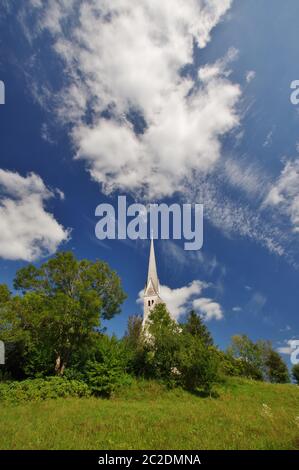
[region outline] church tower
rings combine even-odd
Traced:
[[[163,302],[160,296],[160,286],[158,277],[155,257],[154,244],[153,238],[151,238],[150,248],[150,252],[148,270],[147,282],[145,286],[144,295],[144,304],[143,325],[147,320],[148,316],[151,310],[157,303],[161,303]]]

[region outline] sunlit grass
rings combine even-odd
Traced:
[[[111,400],[91,398],[79,399],[62,399],[18,405],[2,405],[0,412],[0,449],[187,449],[299,449],[299,387],[288,385],[273,385],[238,379],[233,379],[218,388],[219,398],[202,398],[177,389],[168,391],[158,384],[142,382],[123,390]]]

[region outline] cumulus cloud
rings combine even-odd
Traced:
[[[68,238],[69,232],[60,225],[55,219],[53,215],[46,211],[45,206],[46,201],[55,196],[56,192],[47,188],[42,180],[38,175],[31,173],[24,177],[17,173],[7,171],[0,169],[0,257],[12,260],[21,260],[32,261],[42,256],[50,255],[55,252],[60,243]],[[63,194],[59,191],[57,194],[62,198]]]
[[[265,206],[272,206],[276,207],[284,214],[288,216],[291,222],[294,232],[299,232],[299,159],[292,161],[287,161],[277,181],[274,183],[266,197],[264,203]]]
[[[190,0],[186,2],[179,0],[107,0],[84,2],[68,0],[40,2],[34,0],[32,4],[39,16],[39,28],[50,32],[53,37],[54,49],[65,65],[67,84],[59,96],[59,115],[65,121],[72,124],[72,137],[76,150],[76,158],[84,160],[92,178],[101,184],[104,191],[109,192],[115,189],[137,192],[144,192],[151,197],[163,197],[183,189],[186,180],[192,176],[194,169],[203,172],[209,171],[220,157],[222,136],[239,124],[237,105],[241,94],[240,87],[229,80],[228,62],[235,57],[235,50],[230,50],[226,58],[200,68],[196,78],[183,72],[184,68],[193,63],[194,43],[198,49],[205,47],[210,39],[211,32],[231,6],[231,0]],[[144,124],[137,130],[135,118]]]
[[[206,321],[208,321],[212,319],[220,320],[223,318],[223,314],[222,309],[220,304],[216,302],[209,298],[201,298],[197,299],[193,299],[193,307],[198,310],[200,311]]]
[[[100,184],[104,193],[119,190],[152,199],[162,198],[180,191],[189,202],[204,202],[205,218],[228,236],[241,236],[259,243],[278,255],[289,253],[284,231],[259,207],[269,191],[268,182],[259,165],[247,164],[249,158],[221,158],[223,136],[235,131],[242,136],[241,119],[241,90],[239,85],[233,82],[230,73],[230,62],[236,58],[237,51],[231,48],[225,57],[196,69],[194,59],[209,42],[214,27],[222,21],[232,4],[232,0],[187,0],[142,0],[69,0],[45,1],[31,0],[31,24],[38,24],[37,31],[27,31],[33,44],[35,37],[45,31],[51,35],[54,53],[60,59],[56,64],[63,64],[63,88],[58,92],[33,83],[31,87],[41,103],[51,100],[59,118],[69,129],[76,159],[84,161],[91,178]],[[255,71],[249,70],[245,77],[248,83],[255,78]]]
[[[217,319],[218,320],[223,317],[221,306],[216,302],[211,299],[200,297],[203,291],[210,286],[210,285],[203,281],[195,280],[194,281],[183,287],[173,289],[167,286],[161,285],[160,288],[160,295],[162,299],[166,304],[169,311],[172,317],[177,320],[190,309],[193,308],[200,312],[205,320]],[[143,291],[139,291],[138,303],[143,303]]]

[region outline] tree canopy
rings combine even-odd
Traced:
[[[0,330],[4,340],[11,343],[22,343],[22,348],[26,350],[27,364],[30,370],[30,361],[34,361],[33,368],[38,369],[38,362],[47,362],[47,369],[51,369],[51,363],[57,374],[62,374],[66,366],[71,360],[73,354],[85,345],[90,342],[96,329],[100,327],[102,319],[110,319],[116,314],[120,312],[120,306],[126,297],[122,288],[120,278],[104,261],[77,260],[72,252],[58,252],[56,256],[38,267],[31,264],[18,271],[14,282],[14,287],[19,294],[12,296],[4,285],[0,287]]]

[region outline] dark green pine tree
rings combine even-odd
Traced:
[[[212,346],[213,344],[213,340],[211,335],[207,327],[204,323],[203,320],[200,315],[199,315],[193,310],[191,310],[188,315],[187,318],[186,322],[183,326],[183,329],[187,332],[191,334],[192,336],[200,338],[205,346]]]
[[[267,373],[270,382],[275,383],[287,383],[290,381],[288,369],[286,365],[279,354],[276,351],[272,350],[269,353],[266,361]]]

